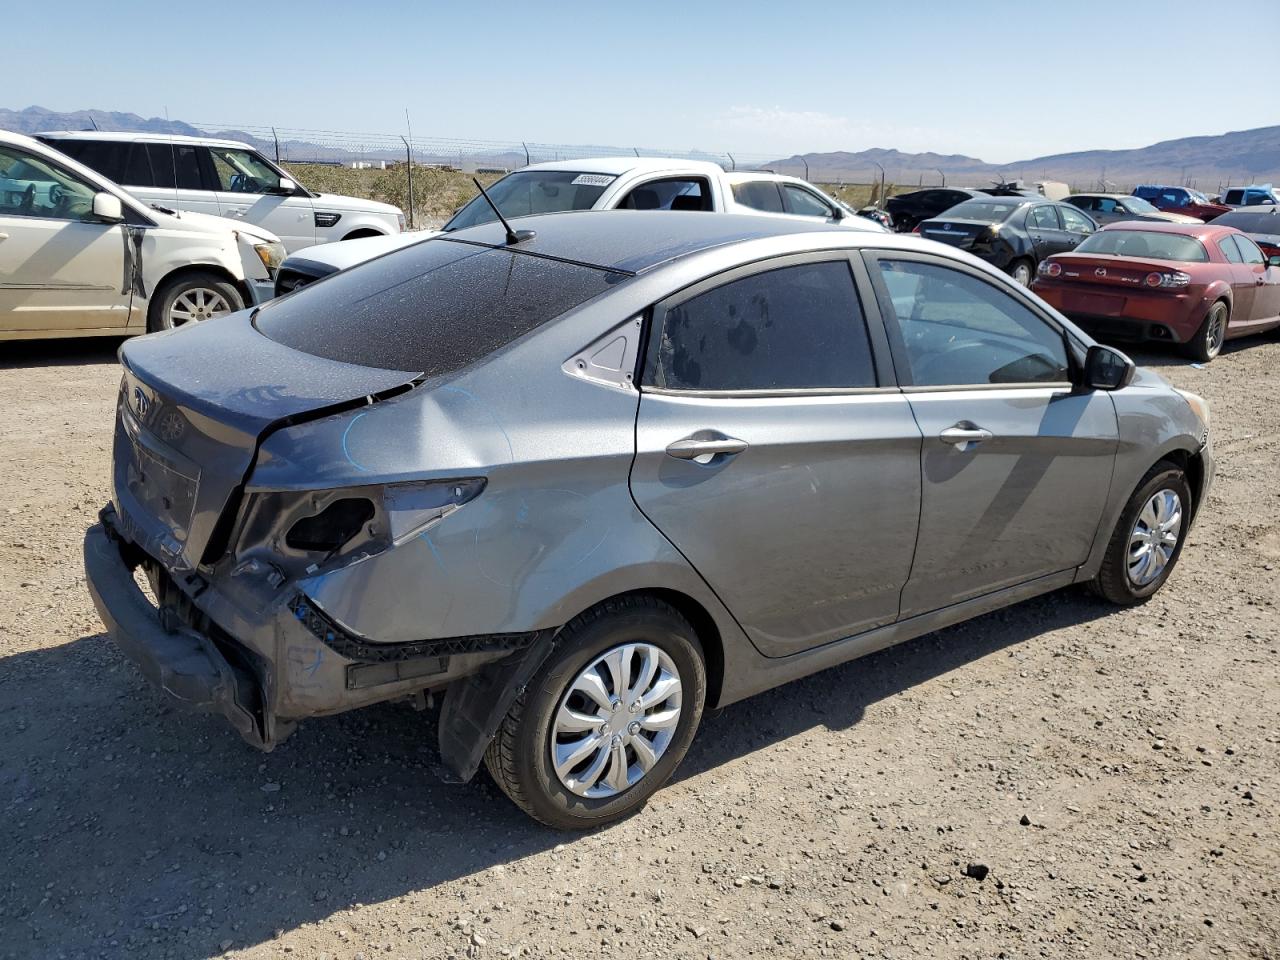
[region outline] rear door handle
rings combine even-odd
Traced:
[[[958,424],[940,431],[939,438],[942,442],[954,444],[958,450],[964,450],[971,444],[991,439],[993,436],[992,432],[967,422],[962,424]]]
[[[717,455],[736,455],[746,450],[748,446],[747,442],[736,438],[724,437],[709,439],[699,439],[688,437],[671,443],[666,448],[666,453],[673,458],[687,460],[695,460],[702,457],[711,457]]]

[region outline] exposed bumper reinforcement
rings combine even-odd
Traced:
[[[264,737],[253,708],[260,695],[257,680],[246,670],[232,665],[208,638],[188,629],[169,631],[162,626],[156,607],[149,601],[133,578],[132,570],[102,524],[94,524],[85,534],[83,550],[87,582],[95,607],[114,643],[136,664],[149,681],[181,705],[192,711],[222,714],[249,743],[264,750],[275,745]]]

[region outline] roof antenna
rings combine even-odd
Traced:
[[[535,231],[528,230],[515,231],[502,214],[497,206],[477,178],[473,177],[473,182],[504,227],[506,232],[506,244],[513,245],[525,240],[532,239],[535,235]]]

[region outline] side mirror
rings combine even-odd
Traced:
[[[95,219],[102,222],[113,223],[121,222],[124,218],[122,204],[119,198],[107,192],[99,192],[94,195],[92,206],[92,214]]]
[[[1273,266],[1280,267],[1280,255],[1273,255],[1267,258],[1267,266]]]
[[[835,207],[833,210],[832,219],[836,221],[841,221],[846,217],[844,212],[840,207]]]
[[[1102,390],[1118,390],[1128,385],[1132,380],[1136,370],[1134,362],[1124,354],[1110,347],[1098,344],[1088,347],[1084,372],[1084,382],[1088,388]]]
[[[286,195],[294,195],[297,191],[297,183],[288,177],[281,177],[278,183],[277,192]]]

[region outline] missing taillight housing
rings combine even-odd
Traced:
[[[374,503],[364,498],[343,498],[332,502],[317,514],[303,518],[294,523],[287,533],[285,542],[292,549],[302,551],[336,552],[353,539],[375,515]]]

